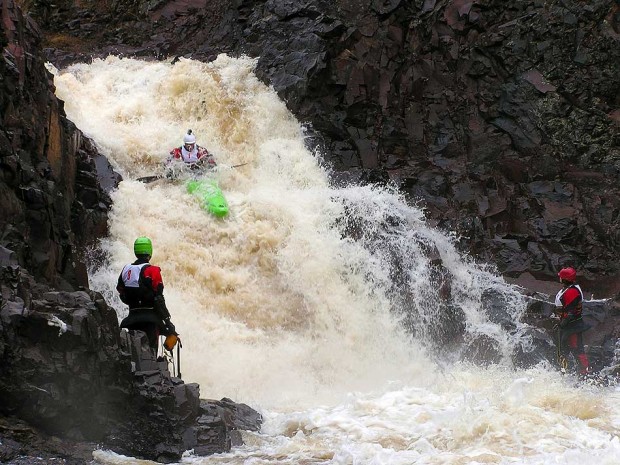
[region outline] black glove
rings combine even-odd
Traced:
[[[175,326],[174,325],[170,320],[170,318],[166,318],[168,319],[164,320],[165,328],[168,334],[176,334]]]
[[[159,294],[154,297],[154,308],[158,315],[163,321],[170,320],[170,314],[167,308],[163,294]]]

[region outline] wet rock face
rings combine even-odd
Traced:
[[[44,67],[39,32],[33,21],[27,17],[10,1],[1,11],[3,27],[0,39],[4,52],[4,59],[0,61],[0,164],[0,244],[13,252],[18,262],[38,279],[70,291],[75,285],[87,285],[86,270],[80,255],[81,249],[106,233],[107,212],[111,203],[109,196],[99,187],[100,176],[115,178],[109,163],[94,163],[98,154],[92,143],[65,118],[62,102],[55,97],[51,74]]]
[[[129,360],[120,353],[118,332],[108,330],[118,326],[114,310],[108,307],[101,296],[89,291],[57,292],[37,284],[32,277],[24,273],[17,265],[4,265],[0,269],[2,273],[0,323],[0,368],[2,375],[0,382],[0,412],[21,418],[42,429],[76,440],[102,438],[113,423],[121,418],[130,392]]]
[[[422,198],[437,226],[462,233],[462,248],[498,265],[500,271],[516,281],[533,276],[529,283],[539,290],[567,263],[583,272],[583,281],[594,293],[610,296],[620,292],[618,229],[620,159],[617,90],[619,86],[620,38],[617,31],[618,5],[600,0],[584,5],[579,1],[550,5],[540,2],[457,2],[368,2],[340,1],[335,4],[315,2],[258,3],[242,36],[249,43],[244,47],[259,57],[258,73],[275,87],[302,121],[310,121],[323,138],[327,159],[339,170],[381,171],[414,198]],[[296,40],[285,42],[293,34]]]

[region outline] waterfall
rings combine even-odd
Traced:
[[[520,372],[513,369],[513,353],[532,349],[531,340],[520,319],[525,309],[524,297],[490,267],[456,251],[455,238],[426,224],[422,207],[409,205],[396,189],[389,187],[330,184],[330,175],[304,143],[304,129],[274,92],[254,76],[255,60],[222,56],[209,64],[183,59],[173,64],[111,57],[54,71],[56,88],[69,118],[95,143],[125,179],[112,194],[113,206],[109,219],[109,236],[99,244],[105,258],[90,264],[89,282],[117,311],[120,320],[127,312],[114,291],[121,267],[133,260],[133,239],[144,234],[153,240],[153,263],[161,267],[168,306],[183,342],[184,379],[201,384],[201,397],[229,397],[262,410],[267,420],[262,433],[246,438],[247,447],[207,463],[375,463],[510,463],[515,456],[530,455],[520,463],[546,463],[558,450],[572,464],[585,457],[620,457],[619,439],[610,432],[619,425],[619,408],[608,405],[597,394],[574,396],[574,390],[544,364]],[[135,179],[160,173],[169,152],[189,128],[216,159],[219,167],[208,176],[218,182],[229,202],[230,214],[222,220],[209,215],[179,182],[164,180],[146,184]],[[466,360],[476,356],[494,363],[486,368],[470,365]],[[592,438],[584,453],[574,441],[583,433]],[[107,464],[120,459],[112,453],[99,452],[96,459]],[[558,436],[567,438],[564,443],[551,444]],[[189,458],[199,464],[207,459]]]

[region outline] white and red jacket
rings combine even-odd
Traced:
[[[121,301],[129,306],[130,309],[137,308],[153,308],[156,295],[163,295],[163,282],[160,267],[151,265],[146,259],[139,259],[133,263],[126,265],[120,273],[117,284],[117,291],[119,292]]]
[[[169,161],[177,160],[181,160],[189,165],[197,164],[198,162],[205,163],[209,166],[212,167],[216,165],[215,161],[206,148],[196,145],[192,151],[187,151],[184,146],[174,148],[170,153]]]

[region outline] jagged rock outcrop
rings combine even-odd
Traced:
[[[259,431],[262,418],[260,414],[244,404],[238,404],[226,398],[219,401],[200,399],[199,384],[185,382],[169,373],[169,363],[164,357],[158,357],[150,350],[148,340],[143,332],[121,333],[121,346],[124,352],[131,355],[134,393],[125,406],[125,417],[132,420],[115,429],[114,433],[106,437],[106,442],[117,449],[125,451],[131,455],[148,458],[162,462],[178,461],[184,451],[192,449],[195,455],[207,455],[229,451],[233,445],[243,445],[239,430]]]
[[[3,2],[2,13],[3,33],[0,37],[3,55],[0,65],[0,116],[2,124],[0,128],[0,196],[2,207],[0,214],[0,234],[2,245],[15,253],[17,262],[28,270],[34,277],[58,288],[70,290],[79,285],[87,285],[86,271],[80,256],[83,247],[106,233],[107,212],[111,203],[109,196],[97,185],[100,177],[114,177],[109,163],[100,157],[92,143],[65,117],[62,102],[55,97],[52,77],[44,66],[38,29],[31,19],[22,15],[10,2]]]
[[[131,390],[131,374],[129,360],[119,349],[119,332],[109,332],[117,324],[115,311],[105,304],[102,297],[89,291],[58,292],[36,283],[32,277],[24,274],[18,266],[2,264],[2,299],[0,343],[1,350],[0,410],[3,414],[16,416],[40,428],[74,440],[101,438],[123,417]]]
[[[23,428],[0,430],[0,442],[9,439],[17,444],[8,450],[0,450],[0,457],[9,460],[19,455],[38,454],[37,450],[31,451],[29,444],[45,443],[36,430],[68,440],[83,452],[88,445],[108,448],[124,454],[165,462],[178,461],[184,451],[191,449],[198,455],[229,451],[232,445],[241,445],[239,429],[258,431],[262,419],[260,415],[249,407],[226,398],[219,401],[200,399],[199,385],[170,376],[167,360],[159,361],[149,348],[145,333],[120,331],[115,310],[107,305],[100,294],[88,290],[56,291],[38,283],[17,264],[13,256],[5,254],[0,262],[1,282],[0,287],[0,417],[15,418],[28,424],[27,444],[17,442],[23,438]]]

